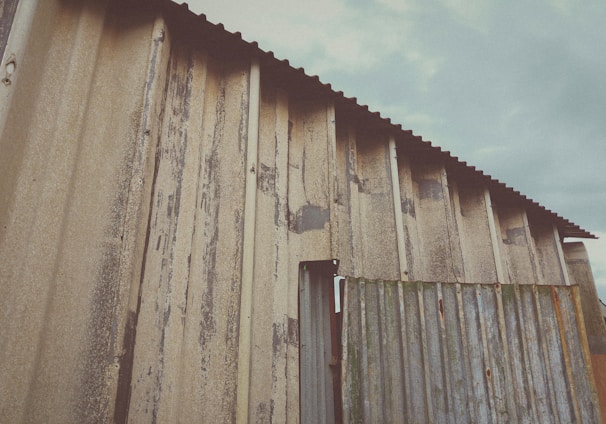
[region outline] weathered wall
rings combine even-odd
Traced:
[[[410,133],[389,131],[355,117],[325,89],[298,83],[296,71],[170,2],[46,0],[19,3],[8,38],[0,31],[5,50],[1,69],[14,60],[10,83],[0,84],[0,175],[0,417],[6,422],[122,422],[231,421],[244,417],[260,421],[299,422],[299,266],[302,261],[341,259],[341,274],[393,280],[567,284],[558,231],[551,215],[528,216],[525,208],[492,191],[484,181],[454,172],[443,157],[420,150]]]

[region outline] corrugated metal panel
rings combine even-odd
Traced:
[[[300,299],[300,355],[301,419],[302,423],[327,423],[334,422],[334,391],[332,373],[330,367],[332,360],[331,313],[329,300],[332,293],[333,281],[332,272],[327,272],[314,263],[305,263],[301,268],[299,299]]]
[[[459,284],[388,282],[348,278],[346,286],[346,313],[343,330],[344,356],[344,414],[347,422],[471,422],[562,423],[579,422],[590,423],[599,422],[599,409],[581,313],[578,286],[562,286]]]

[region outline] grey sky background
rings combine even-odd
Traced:
[[[327,83],[375,111],[459,157],[600,237],[599,241],[585,240],[601,299],[606,300],[606,173],[603,168],[606,157],[606,0],[515,0],[506,2],[493,0],[199,0],[189,0],[189,8],[197,13],[204,13],[212,23],[223,23],[230,32],[240,31],[246,41],[257,41],[263,50],[274,52],[279,59],[288,59],[293,66],[305,68],[307,75],[319,75],[322,82]]]

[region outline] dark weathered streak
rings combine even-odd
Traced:
[[[141,305],[141,291],[144,279],[146,259],[150,241],[150,225],[152,217],[154,196],[160,160],[160,136],[158,135],[157,145],[151,190],[149,209],[143,255],[142,259],[136,312],[129,311],[127,325],[124,333],[123,348],[124,353],[120,360],[120,368],[117,386],[116,405],[114,411],[114,423],[126,423],[128,419],[131,391],[131,384],[133,368],[134,352],[136,337],[136,328]],[[142,151],[146,143],[146,132],[151,109],[152,95],[152,88],[156,75],[155,66],[158,59],[160,47],[164,40],[163,32],[159,37],[155,38],[150,66],[150,71],[146,81],[145,90],[143,116],[140,139],[140,148],[135,151],[137,156],[136,161],[141,163],[143,155]],[[163,115],[163,109],[160,114]]]
[[[416,216],[415,209],[414,200],[409,198],[403,198],[401,201],[401,209],[402,213],[409,215],[413,218],[417,217]]]
[[[3,0],[0,4],[0,59],[5,55],[4,54],[14,18],[19,0]]]
[[[120,360],[120,366],[117,391],[114,414],[114,423],[127,423],[128,419],[128,413],[131,394],[131,384],[134,355],[134,349],[136,333],[136,327],[137,317],[135,312],[129,311],[126,325],[124,333],[124,341],[123,346],[124,352]]]
[[[128,419],[128,411],[130,402],[135,342],[136,342],[136,328],[141,307],[141,292],[143,285],[145,274],[145,268],[148,249],[150,240],[151,228],[150,224],[152,219],[153,207],[153,195],[150,199],[148,222],[142,259],[139,286],[137,306],[136,312],[129,311],[127,326],[124,335],[123,347],[124,353],[120,360],[120,369],[117,387],[117,396],[116,407],[114,413],[114,421],[117,423],[126,423]],[[151,193],[154,193],[156,184],[160,159],[159,149],[157,148]]]
[[[443,191],[441,182],[437,180],[429,179],[422,179],[417,181],[419,189],[419,195],[421,199],[430,199],[436,201],[443,200]]]
[[[330,219],[330,209],[315,205],[307,204],[302,207],[295,213],[289,212],[289,230],[299,234],[301,234],[307,231],[323,229]]]
[[[186,153],[188,144],[188,122],[190,114],[190,100],[192,87],[194,62],[190,54],[187,58],[186,72],[182,73],[182,59],[177,51],[169,63],[169,83],[165,89],[170,96],[169,100],[172,109],[167,121],[169,140],[174,140],[167,149],[169,153],[167,158],[163,159],[167,161],[167,171],[170,175],[171,180],[175,182],[174,193],[169,194],[166,215],[168,225],[167,234],[172,234],[170,245],[168,273],[167,277],[159,276],[159,284],[164,286],[165,292],[170,294],[172,290],[173,265],[175,260],[175,249],[181,201],[181,192]],[[171,305],[167,304],[162,315],[162,320],[159,324],[161,328],[161,337],[159,346],[158,365],[158,371],[156,377],[156,394],[154,398],[154,408],[152,414],[152,423],[157,422],[159,411],[159,402],[163,391],[166,332],[171,312]]]
[[[275,191],[276,169],[268,166],[260,162],[257,177],[257,185],[260,190],[264,193],[269,194],[273,194]]]
[[[216,324],[214,314],[214,288],[217,278],[216,271],[217,245],[219,234],[219,227],[218,223],[219,217],[220,196],[221,190],[218,176],[219,162],[219,150],[225,127],[225,84],[222,80],[216,105],[216,119],[212,141],[209,152],[204,159],[204,171],[201,201],[200,205],[204,218],[202,230],[205,238],[205,244],[202,257],[204,265],[206,288],[202,294],[201,311],[202,319],[200,323],[199,343],[202,354],[201,361],[201,368],[203,372],[207,372],[210,365],[210,355],[208,351],[208,344],[216,332]]]
[[[503,240],[504,243],[509,245],[526,246],[527,242],[525,229],[522,226],[517,228],[513,228],[507,229],[507,238]]]

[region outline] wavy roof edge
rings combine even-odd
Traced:
[[[292,77],[301,78],[308,83],[314,84],[316,89],[323,91],[343,106],[365,114],[367,118],[375,121],[392,133],[417,143],[416,147],[442,157],[445,161],[446,166],[461,172],[472,174],[486,185],[495,196],[511,198],[515,202],[520,203],[528,208],[527,213],[538,215],[548,214],[555,222],[561,238],[568,237],[597,239],[598,237],[540,204],[473,166],[437,146],[432,145],[431,141],[423,140],[421,136],[414,135],[412,130],[403,128],[401,124],[393,123],[389,117],[382,117],[380,113],[371,111],[368,106],[359,104],[356,97],[346,97],[343,92],[333,90],[330,83],[323,83],[317,75],[307,75],[303,67],[295,68],[285,59],[278,59],[272,51],[263,51],[255,41],[249,42],[243,39],[240,32],[230,32],[220,23],[216,24],[208,21],[205,14],[197,14],[189,9],[189,5],[185,2],[178,4],[171,0],[162,0],[169,12],[185,14],[196,21],[196,25],[204,26],[222,36],[222,41],[235,43],[234,47],[243,48],[249,50],[251,56],[255,56],[267,63],[276,65],[293,73]]]

